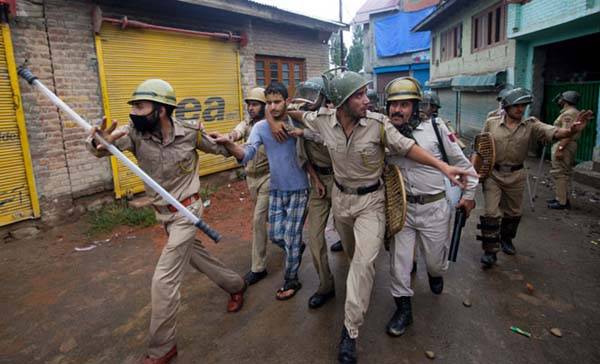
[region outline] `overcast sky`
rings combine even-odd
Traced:
[[[339,0],[253,0],[253,1],[274,6],[286,10],[318,18],[329,20],[339,20]],[[350,22],[358,10],[366,0],[343,0],[343,20],[346,24]],[[344,32],[344,43],[349,47],[351,43],[351,34],[348,32]]]

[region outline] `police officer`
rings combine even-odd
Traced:
[[[516,87],[510,84],[506,84],[504,88],[500,91],[496,99],[498,102],[498,108],[488,112],[487,117],[488,118],[502,115],[503,111],[502,103],[502,99],[512,90]]]
[[[367,94],[368,100],[369,98],[369,103],[368,110],[372,112],[380,112],[379,109],[379,98],[376,90],[372,89],[368,89]]]
[[[312,140],[305,135],[297,144],[299,158],[302,165],[307,164],[308,170],[312,169],[311,178],[312,186],[308,206],[308,212],[307,219],[309,246],[313,260],[313,264],[318,274],[320,283],[317,292],[310,297],[308,303],[310,308],[319,308],[335,295],[334,279],[329,266],[325,235],[325,231],[331,208],[331,196],[333,185],[333,169],[330,155],[327,148],[321,140]],[[325,96],[323,90],[324,85],[322,77],[314,77],[300,84],[296,91],[293,102],[304,102],[304,111],[316,111],[325,106]],[[337,242],[340,246],[342,242]]]
[[[395,235],[390,247],[391,293],[395,301],[397,308],[387,327],[387,333],[392,336],[401,336],[412,322],[411,298],[414,294],[411,288],[411,269],[416,243],[420,246],[427,268],[430,290],[437,295],[442,293],[444,283],[443,276],[448,266],[448,254],[450,238],[450,226],[451,210],[445,193],[446,185],[443,173],[433,167],[419,164],[409,159],[399,157],[392,153],[387,157],[388,162],[398,165],[401,170],[407,195],[407,214],[403,229]],[[416,79],[409,77],[402,77],[391,81],[385,88],[387,113],[391,123],[405,135],[415,140],[417,144],[440,160],[447,159],[450,164],[458,166],[475,174],[475,171],[457,143],[449,136],[453,135],[439,118],[419,118],[419,103],[422,99],[421,87]],[[475,206],[474,197],[478,181],[477,177],[469,177],[466,189],[457,207],[464,208],[467,216]]]
[[[580,112],[575,122],[568,129],[560,128],[543,123],[534,117],[524,118],[524,112],[533,99],[531,92],[522,88],[517,88],[508,92],[502,100],[503,112],[499,115],[487,119],[483,128],[483,132],[491,132],[495,143],[496,153],[495,164],[490,176],[485,180],[483,187],[485,203],[485,214],[479,218],[481,222],[478,226],[482,234],[476,238],[481,241],[484,252],[480,263],[489,268],[497,262],[497,252],[501,245],[503,252],[509,255],[514,255],[516,251],[512,241],[515,238],[521,217],[521,206],[526,178],[526,173],[523,167],[523,163],[527,156],[528,147],[531,140],[544,141],[549,142],[571,137],[582,129],[591,116],[591,112]]]
[[[383,114],[369,112],[367,108],[369,101],[366,88],[369,82],[357,73],[347,71],[336,75],[325,84],[325,92],[336,107],[333,110],[322,108],[315,112],[290,112],[290,116],[297,120],[302,120],[306,126],[318,132],[325,142],[330,154],[334,171],[334,186],[332,193],[332,208],[336,228],[341,237],[345,252],[351,260],[347,281],[344,327],[342,331],[338,360],[342,363],[356,363],[356,340],[369,304],[375,271],[374,262],[382,246],[385,231],[384,190],[380,179],[383,169],[384,148],[422,163],[433,166],[441,170],[452,180],[469,172],[445,164],[415,144],[414,140],[402,136]],[[286,130],[271,124],[273,133],[278,140],[286,139]]]
[[[424,92],[421,102],[419,102],[419,107],[421,119],[427,119],[431,118],[436,119],[444,123],[450,132],[449,136],[453,142],[456,142],[461,149],[465,149],[466,145],[460,139],[457,133],[451,125],[450,121],[444,120],[438,116],[438,111],[441,107],[441,103],[439,98],[437,94],[429,90]]]
[[[577,149],[577,141],[582,133],[578,132],[573,137],[563,139],[559,142],[553,144],[551,156],[552,158],[552,168],[550,172],[555,182],[555,198],[549,201],[548,208],[555,209],[561,209],[570,208],[570,204],[567,196],[568,194],[571,173]],[[577,110],[576,106],[579,100],[580,96],[576,91],[566,91],[557,95],[554,100],[561,107],[561,111],[554,123],[555,126],[561,128],[569,128],[575,120],[579,111]]]
[[[260,146],[254,158],[245,166],[246,180],[251,197],[255,199],[255,205],[253,219],[252,264],[251,269],[244,277],[245,282],[249,285],[254,284],[266,277],[267,244],[268,238],[267,231],[267,227],[269,203],[269,185],[270,177],[268,161],[266,154],[264,150],[264,146]],[[248,117],[237,125],[229,135],[229,138],[234,141],[248,138],[253,127],[257,122],[264,119],[266,101],[263,87],[252,88],[244,100],[247,106]]]
[[[185,206],[199,216],[202,214],[202,202],[200,198],[199,163],[197,149],[208,153],[229,155],[226,149],[216,144],[205,132],[198,121],[182,121],[171,116],[176,106],[175,92],[168,82],[158,79],[150,79],[143,82],[137,87],[129,101],[131,107],[130,124],[116,129],[116,121],[107,130],[105,118],[100,129],[94,128],[87,142],[88,149],[98,157],[110,155],[103,146],[96,143],[92,138],[95,132],[123,151],[127,150],[134,154],[141,168]],[[211,255],[196,237],[197,228],[152,189],[146,188],[156,212],[157,220],[163,224],[168,236],[168,240],[157,263],[152,280],[150,338],[148,356],[144,359],[143,364],[167,364],[177,355],[175,335],[176,327],[176,315],[180,301],[180,285],[188,263],[230,294],[227,311],[234,312],[242,308],[245,283],[240,276]]]

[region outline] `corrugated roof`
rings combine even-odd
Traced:
[[[399,9],[399,0],[367,0],[359,9],[351,22],[353,24],[361,24],[369,22],[369,15],[387,11]]]

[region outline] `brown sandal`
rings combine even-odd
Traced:
[[[282,301],[291,299],[302,287],[302,284],[297,280],[290,280],[292,281],[287,281],[285,282],[283,287],[277,290],[276,297],[276,299]],[[285,294],[290,291],[292,291],[292,293],[288,295]]]

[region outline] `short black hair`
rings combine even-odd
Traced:
[[[282,96],[284,100],[288,98],[288,92],[286,86],[280,82],[276,81],[272,81],[268,86],[265,91],[265,96],[269,95],[270,94],[278,94]]]

